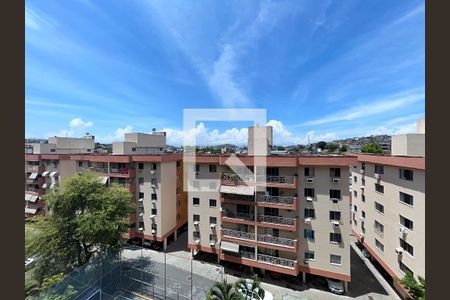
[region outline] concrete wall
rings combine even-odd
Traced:
[[[273,134],[272,126],[265,126],[263,127],[248,127],[248,155],[256,155],[258,156],[263,155],[270,155],[271,148],[273,144],[272,138]]]
[[[423,119],[418,119],[417,122],[417,128],[416,133],[421,134],[425,134],[425,118],[421,118]]]
[[[362,163],[359,163],[358,171],[352,172],[352,176],[357,176],[357,183],[353,182],[353,189],[357,191],[358,195],[352,198],[353,205],[356,205],[358,210],[355,214],[357,225],[353,221],[352,228],[358,234],[362,231],[360,218],[363,210],[366,215],[366,219],[364,223],[366,229],[365,234],[364,241],[398,278],[405,276],[400,270],[398,260],[400,259],[406,266],[412,270],[415,276],[419,275],[424,277],[425,273],[425,171],[414,169],[413,181],[404,180],[399,178],[399,167],[390,166],[384,165],[384,174],[382,174],[379,183],[384,186],[384,195],[375,191],[375,184],[377,181],[374,177],[374,164],[366,163],[366,170],[363,177],[359,170]],[[404,251],[400,257],[394,250],[400,246],[398,238],[402,238],[414,247],[414,257]],[[405,235],[399,231],[400,225],[400,215],[401,215],[413,221],[413,230],[409,232]],[[414,205],[412,206],[400,202],[399,197],[399,191],[412,195],[414,198]],[[374,223],[375,220],[384,225],[384,233],[375,230]],[[375,201],[384,205],[384,215],[375,210]],[[375,238],[384,245],[384,252],[380,251],[375,245]],[[364,193],[361,192],[362,178],[364,177],[365,181]],[[365,195],[365,202],[362,201],[361,193]]]
[[[406,134],[400,135],[392,136],[392,149],[391,151],[392,155],[420,156],[425,157],[425,134]]]
[[[160,208],[158,210],[160,226],[162,235],[167,234],[170,230],[174,229],[177,224],[176,217],[177,212],[176,199],[176,161],[161,163],[161,200],[159,204]]]
[[[112,148],[113,154],[118,155],[158,155],[163,153],[163,147],[145,147],[139,146],[134,142],[115,142],[112,144]],[[135,151],[132,150],[134,149]]]
[[[125,133],[124,138],[125,136],[125,142],[131,142],[136,143],[138,147],[151,147],[158,148],[162,147],[162,148],[166,147],[166,135],[154,134],[132,133]]]

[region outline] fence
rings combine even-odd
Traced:
[[[41,293],[36,299],[105,300],[120,299],[174,299],[204,299],[207,292],[214,282],[223,280],[223,267],[194,260],[173,254],[160,252],[135,246],[127,246],[117,253],[110,254],[105,257],[97,257],[85,265],[70,273],[64,281],[48,289],[45,293]]]

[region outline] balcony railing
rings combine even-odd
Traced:
[[[254,221],[254,215],[252,215],[247,213],[228,211],[223,211],[223,217],[225,217],[235,219],[239,219],[251,221]]]
[[[295,224],[296,219],[277,216],[263,215],[259,215],[258,219],[259,221],[260,222],[276,224],[285,225],[294,226]]]
[[[289,247],[294,247],[295,245],[295,240],[286,238],[276,237],[269,235],[258,235],[258,241],[266,243],[284,246]]]
[[[263,195],[259,195],[257,196],[257,200],[258,202],[274,204],[289,205],[294,205],[295,203],[295,197],[291,196],[275,196]]]
[[[236,238],[248,240],[255,240],[255,234],[253,233],[240,231],[229,229],[222,229],[222,232],[223,236],[231,237]]]
[[[229,194],[225,193],[224,195],[223,193],[223,199],[226,200],[233,200],[244,201],[253,202],[254,200],[254,196],[244,195],[233,194]]]
[[[289,268],[295,268],[295,263],[297,263],[293,260],[277,257],[272,256],[263,254],[258,254],[257,259],[258,262],[281,266]]]
[[[123,175],[129,174],[129,170],[132,169],[127,167],[119,168],[106,168],[96,167],[92,167],[89,169],[95,172],[109,174],[125,174]]]
[[[267,176],[259,175],[255,176],[251,174],[240,174],[238,175],[234,173],[223,173],[222,176],[222,180],[227,181],[234,181],[255,182],[259,183],[276,184],[295,184],[295,182],[296,176]]]
[[[38,172],[39,168],[39,166],[37,165],[27,165],[26,167],[26,171],[29,172]]]
[[[258,176],[258,182],[265,182],[269,184],[294,184],[295,182],[295,176]]]

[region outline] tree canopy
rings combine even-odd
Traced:
[[[325,141],[319,141],[316,145],[317,148],[320,149],[325,149],[325,148],[327,144]]]
[[[33,271],[35,277],[41,284],[46,278],[69,271],[88,262],[94,254],[121,247],[124,241],[121,235],[127,231],[130,214],[133,210],[131,202],[132,195],[126,188],[116,185],[108,187],[101,183],[100,178],[95,173],[87,172],[80,175],[76,174],[66,179],[62,184],[61,188],[47,193],[44,197],[47,205],[48,216],[35,218],[29,225],[33,228],[33,237],[26,239],[26,257],[36,257],[36,265]]]
[[[366,153],[371,153],[376,154],[383,153],[383,151],[379,144],[373,142],[371,143],[366,144],[361,148],[361,152]]]

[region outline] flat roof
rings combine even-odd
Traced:
[[[376,164],[388,165],[393,166],[410,168],[422,170],[425,170],[425,157],[413,156],[382,155],[368,154],[357,154],[358,161],[371,163]]]

